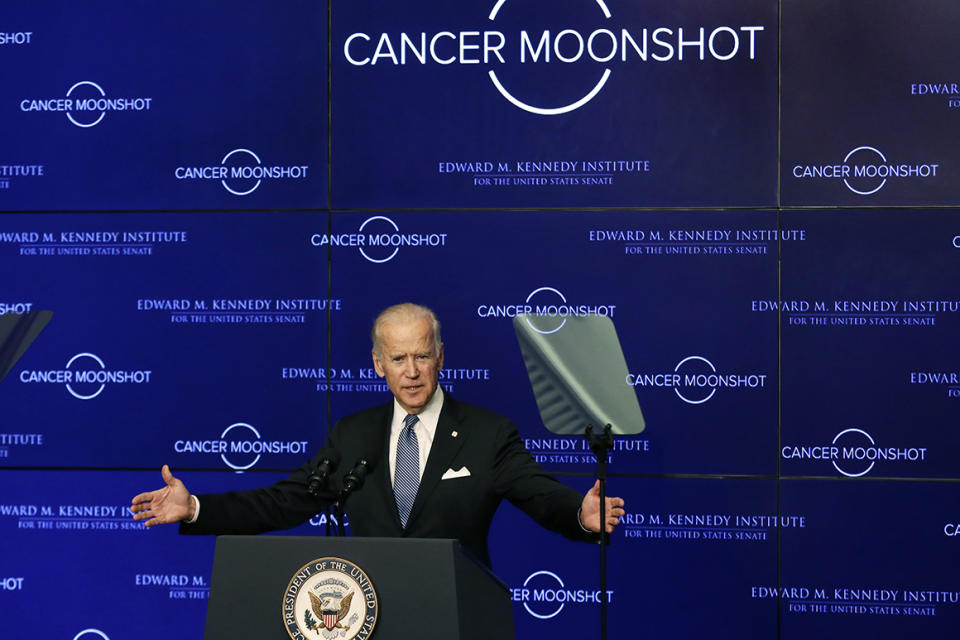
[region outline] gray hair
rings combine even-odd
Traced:
[[[426,319],[430,322],[436,355],[440,353],[442,345],[441,334],[441,326],[434,312],[425,306],[407,302],[390,306],[379,313],[374,322],[371,334],[373,349],[378,356],[382,356],[382,347],[380,337],[380,329],[385,324],[397,321],[407,323],[422,319]]]

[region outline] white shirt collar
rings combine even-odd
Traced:
[[[444,395],[442,388],[438,385],[435,392],[422,411],[417,415],[419,419],[418,427],[421,425],[426,427],[431,439],[435,433],[443,403]],[[404,420],[407,414],[406,410],[400,405],[396,398],[394,398],[393,407],[393,415],[391,425],[391,437],[397,436],[404,425]]]
[[[420,473],[422,477],[436,431],[444,399],[444,394],[439,384],[435,392],[422,411],[416,415],[419,419],[414,428],[417,435],[420,452]],[[404,426],[404,419],[408,413],[401,407],[398,401],[394,398],[393,414],[391,424],[389,454],[390,476],[394,478],[397,442],[400,433]]]

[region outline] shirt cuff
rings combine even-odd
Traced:
[[[578,508],[577,516],[577,520],[578,524],[583,531],[589,533],[595,533],[584,526],[582,522],[581,517],[582,508]]]
[[[195,509],[193,518],[186,520],[186,524],[192,524],[196,522],[199,516],[200,510],[200,504],[199,500],[195,495],[191,494],[189,499],[193,502]]]

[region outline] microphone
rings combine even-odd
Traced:
[[[334,504],[334,511],[338,519],[338,536],[345,536],[344,517],[344,510],[345,504],[351,493],[362,488],[368,473],[372,471],[376,462],[376,454],[368,454],[357,461],[352,469],[346,473],[343,479],[342,487],[337,500]]]
[[[374,455],[368,455],[359,459],[351,470],[346,473],[343,480],[343,487],[341,493],[341,503],[350,494],[354,491],[360,489],[364,484],[367,474],[373,470],[376,460]]]
[[[335,471],[340,461],[341,457],[337,450],[329,449],[321,452],[319,459],[313,471],[308,477],[306,481],[308,494],[314,497],[319,497],[320,492],[326,488],[330,474]]]

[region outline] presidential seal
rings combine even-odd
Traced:
[[[302,567],[293,575],[283,595],[282,612],[284,624],[292,640],[367,640],[373,632],[378,616],[378,599],[373,585],[364,571],[350,561],[334,557],[325,557],[313,560]]]

